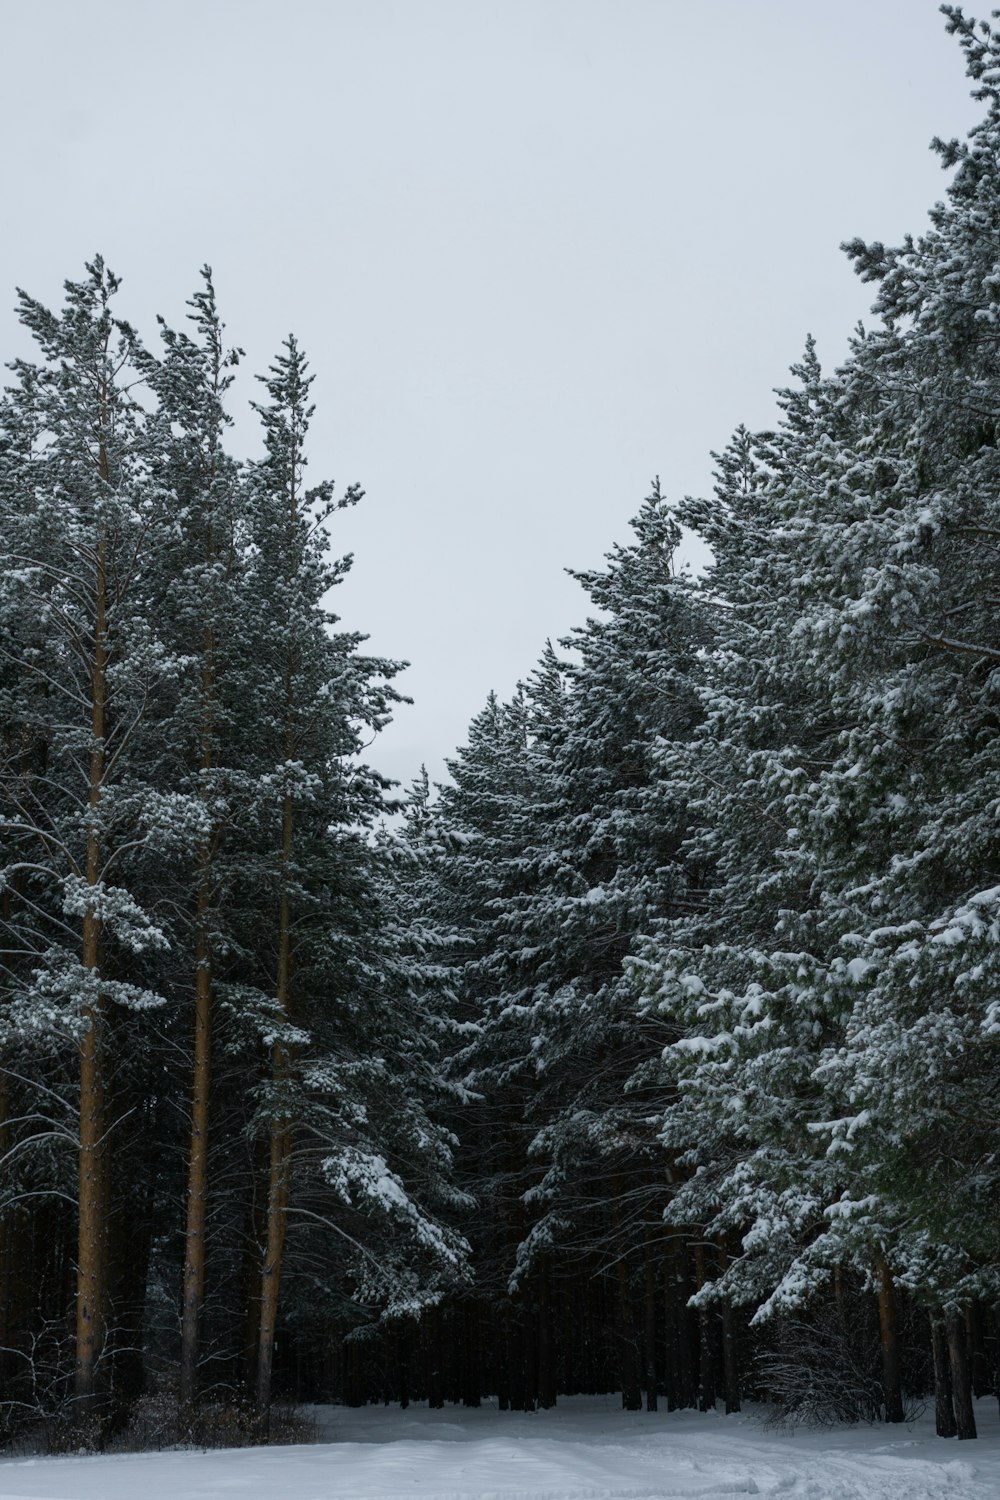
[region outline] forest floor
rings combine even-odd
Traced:
[[[754,1415],[623,1413],[613,1397],[564,1399],[556,1410],[531,1414],[501,1414],[493,1404],[477,1409],[313,1408],[321,1440],[316,1445],[200,1451],[170,1451],[138,1455],[0,1460],[0,1496],[5,1500],[676,1500],[770,1494],[785,1500],[996,1500],[1000,1493],[1000,1426],[995,1399],[977,1403],[980,1441],[963,1443],[936,1439],[929,1415],[901,1428],[847,1428],[785,1432],[766,1429]]]

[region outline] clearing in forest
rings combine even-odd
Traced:
[[[263,1500],[666,1500],[767,1494],[793,1500],[993,1500],[1000,1494],[1000,1423],[995,1400],[978,1402],[979,1441],[962,1444],[937,1439],[927,1415],[909,1426],[782,1432],[765,1430],[756,1417],[691,1413],[626,1413],[616,1409],[616,1397],[565,1399],[556,1410],[526,1414],[499,1413],[493,1403],[478,1409],[320,1408],[315,1413],[324,1442],[306,1446],[0,1461],[0,1496],[5,1500]]]

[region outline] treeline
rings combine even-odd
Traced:
[[[155,353],[115,314],[116,277],[97,259],[55,314],[23,293],[18,308],[38,358],[16,361],[0,415],[0,723],[2,727],[0,1105],[0,1362],[7,1419],[61,1411],[95,1430],[158,1376],[170,1376],[181,1410],[240,1391],[266,1412],[287,1262],[293,1259],[301,1329],[362,1321],[374,1306],[409,1311],[466,1273],[447,1132],[427,1114],[452,1092],[436,1063],[449,1034],[432,987],[420,985],[421,943],[399,924],[395,854],[368,836],[388,784],[359,760],[361,741],[388,718],[398,664],[367,657],[324,605],[349,563],[327,561],[327,521],[361,493],[305,480],[310,376],[296,341],[288,341],[261,382],[262,457],[238,464],[226,449],[226,399],[240,351],[228,351],[207,270],[182,332],[163,325]]]
[[[934,1388],[939,1432],[975,1435],[972,1395],[996,1390],[1000,1245],[1000,257],[1000,36],[947,8],[986,114],[967,144],[936,143],[952,181],[925,234],[895,249],[854,241],[846,250],[876,294],[874,328],[856,330],[844,368],[824,375],[810,343],[781,402],[774,432],[739,431],[718,458],[715,495],[670,506],[656,487],[603,570],[579,575],[595,614],[558,652],[550,648],[511,702],[486,705],[426,821],[427,912],[467,943],[455,966],[460,1021],[474,1028],[455,1065],[477,1098],[459,1129],[461,1179],[481,1205],[471,1231],[479,1280],[494,1308],[493,1366],[528,1368],[528,1398],[547,1400],[553,1389],[601,1388],[609,1357],[627,1406],[663,1391],[675,1405],[762,1395],[787,1414],[902,1417]],[[684,527],[710,547],[713,565],[696,581],[673,567]]]
[[[0,435],[0,722],[3,734],[0,1340],[7,1420],[59,1412],[101,1434],[148,1390],[168,1391],[183,1418],[238,1400],[265,1414],[271,1397],[550,1405],[564,1392],[620,1390],[627,1408],[769,1401],[787,1419],[900,1421],[933,1389],[939,1433],[975,1436],[973,1396],[997,1390],[1000,1278],[1000,36],[945,7],[986,110],[969,143],[936,143],[952,181],[925,234],[894,249],[854,241],[847,252],[876,295],[874,328],[857,330],[843,368],[825,375],[810,342],[770,432],[739,431],[718,458],[714,496],[669,504],[657,484],[603,569],[578,575],[595,612],[559,649],[550,647],[509,703],[490,697],[437,795],[419,778],[393,831],[378,825],[389,787],[358,755],[393,707],[396,664],[368,658],[323,606],[344,565],[328,564],[326,521],[359,493],[304,483],[309,374],[292,340],[262,381],[263,458],[237,463],[225,446],[231,366],[207,274],[183,333],[164,327],[155,354],[113,312],[114,277],[96,261],[57,315],[22,297],[39,359],[15,364]],[[686,528],[710,547],[713,565],[695,580],[674,564]]]

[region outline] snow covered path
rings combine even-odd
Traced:
[[[327,1442],[310,1446],[81,1458],[0,1460],[1,1500],[692,1500],[717,1500],[744,1495],[778,1496],[782,1500],[996,1500],[1000,1493],[1000,1429],[995,1401],[979,1402],[980,1441],[961,1445],[936,1439],[928,1417],[910,1427],[787,1433],[766,1432],[751,1418],[677,1413],[623,1414],[611,1397],[566,1399],[554,1413],[501,1414],[491,1405],[478,1411],[381,1408],[318,1411]]]

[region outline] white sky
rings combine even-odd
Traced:
[[[337,523],[336,550],[356,553],[355,570],[334,601],[348,626],[370,632],[372,649],[413,662],[400,684],[415,698],[369,754],[381,769],[409,781],[423,759],[436,777],[492,686],[505,696],[531,669],[544,643],[585,618],[585,598],[562,568],[594,566],[626,529],[655,472],[671,495],[708,489],[711,459],[740,420],[757,427],[773,420],[772,392],[812,331],[825,363],[835,363],[871,299],[837,248],[853,234],[892,242],[921,227],[945,180],[927,142],[965,132],[976,118],[958,50],[932,0],[87,0],[0,0],[4,231],[0,239],[0,351],[23,347],[11,308],[17,283],[49,303],[97,250],[125,280],[120,306],[152,337],[155,311],[178,324],[202,263],[210,262],[230,335],[248,351],[244,396],[287,332],[296,331],[316,372],[312,475],[363,483],[368,498]],[[255,443],[253,425],[241,420],[235,442],[245,452]]]

